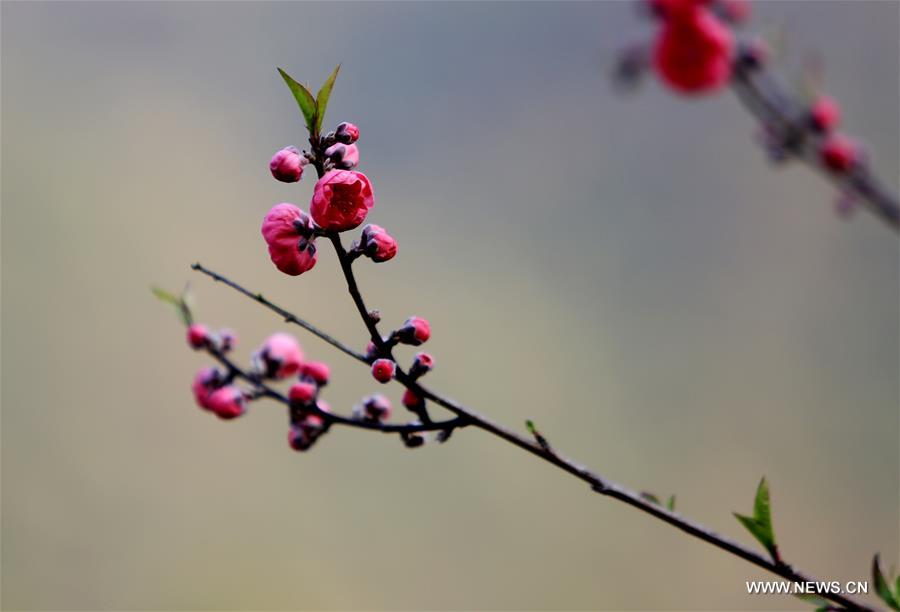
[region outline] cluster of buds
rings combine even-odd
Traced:
[[[632,87],[646,71],[652,69],[664,85],[677,93],[692,95],[716,92],[731,84],[760,120],[760,140],[772,162],[782,162],[794,158],[805,160],[837,179],[867,171],[865,157],[859,145],[847,136],[836,132],[841,113],[838,103],[827,95],[791,95],[781,90],[776,81],[762,70],[768,64],[770,52],[760,38],[737,39],[737,29],[747,21],[750,11],[749,0],[640,0],[640,7],[658,23],[653,41],[630,45],[621,51],[615,72],[616,82]],[[838,210],[843,213],[850,212],[858,195],[839,179],[843,191],[838,200]]]
[[[280,271],[293,276],[299,275],[313,268],[317,260],[316,237],[352,230],[361,225],[374,205],[374,196],[371,184],[365,174],[354,170],[360,161],[356,143],[359,137],[359,130],[355,124],[344,122],[321,140],[321,159],[290,146],[277,152],[269,163],[274,177],[285,182],[297,182],[302,176],[303,167],[311,160],[316,161],[320,176],[315,186],[308,213],[291,203],[276,204],[265,216],[261,229],[271,260]],[[352,258],[364,255],[375,262],[386,262],[397,254],[397,242],[385,229],[370,223],[364,227],[360,238],[351,249]]]
[[[203,409],[211,412],[223,420],[229,420],[245,415],[248,403],[260,397],[263,381],[282,381],[294,377],[297,381],[289,388],[288,397],[291,420],[289,443],[295,450],[307,450],[329,426],[323,415],[330,413],[329,405],[318,399],[319,391],[330,380],[330,369],[326,363],[305,360],[303,350],[295,337],[285,333],[274,333],[252,354],[250,369],[245,373],[232,366],[225,370],[210,366],[202,368],[194,377],[192,389],[196,403]],[[236,337],[229,329],[212,334],[205,325],[195,323],[188,326],[187,343],[196,350],[207,350],[228,364],[225,356],[235,346]],[[252,383],[249,388],[240,387],[236,382],[241,375]]]

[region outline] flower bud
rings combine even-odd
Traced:
[[[222,329],[216,335],[216,342],[217,346],[221,352],[228,352],[233,349],[237,342],[237,335],[232,329]]]
[[[330,368],[325,362],[306,362],[301,365],[300,374],[302,378],[311,380],[319,386],[324,386],[329,382],[330,376]]]
[[[387,261],[393,258],[396,254],[398,249],[396,240],[391,236],[382,227],[375,224],[367,224],[363,229],[359,246],[360,250],[373,261],[378,263]]]
[[[418,431],[413,432],[401,432],[400,437],[404,444],[408,448],[415,448],[423,446],[426,442],[426,438],[424,432]],[[421,424],[417,421],[412,423],[415,425]]]
[[[359,152],[356,144],[346,145],[341,143],[337,143],[325,150],[325,155],[331,160],[335,167],[339,169],[350,170],[356,167],[359,162]]]
[[[401,403],[410,410],[415,411],[424,406],[424,399],[420,397],[410,389],[406,389],[402,397]]]
[[[698,94],[717,90],[726,84],[731,75],[731,54],[734,40],[732,33],[705,8],[694,3],[690,3],[669,14],[663,25],[654,50],[653,63],[661,79],[672,88],[684,94]]]
[[[819,154],[824,165],[833,172],[838,173],[843,173],[849,171],[858,163],[860,156],[858,146],[850,139],[840,134],[828,136],[820,147]]]
[[[362,403],[354,408],[354,417],[367,422],[380,423],[389,419],[392,412],[392,406],[389,400],[383,395],[377,394],[363,399]]]
[[[836,100],[828,96],[819,96],[812,105],[809,111],[809,119],[811,127],[818,132],[825,133],[833,131],[840,124],[841,112],[840,107]]]
[[[399,341],[406,344],[417,346],[427,341],[430,337],[430,324],[426,319],[415,316],[411,316],[396,333]]]
[[[374,205],[374,197],[370,182],[363,173],[347,170],[332,170],[327,173],[316,183],[310,209],[311,215],[316,224],[325,229],[339,232],[356,228],[364,221],[369,211]]]
[[[305,451],[310,449],[325,429],[323,419],[319,416],[315,414],[307,414],[297,423],[291,426],[288,433],[288,440],[290,447],[297,451]]]
[[[412,365],[410,369],[410,375],[417,378],[432,370],[434,366],[434,358],[428,353],[423,352],[416,354]]]
[[[337,126],[335,133],[335,139],[339,142],[348,145],[354,144],[359,139],[359,129],[354,123],[344,122]]]
[[[303,405],[307,405],[315,399],[318,390],[315,384],[304,382],[293,383],[289,390],[288,397],[292,404]]]
[[[372,361],[376,359],[380,354],[379,348],[377,346],[372,340],[367,343],[365,354],[367,360]]]
[[[373,362],[371,370],[373,377],[379,382],[383,384],[389,382],[394,376],[396,366],[394,362],[388,359],[380,358],[382,359],[377,359]]]
[[[208,399],[208,408],[220,418],[224,420],[228,420],[236,418],[243,415],[246,409],[244,393],[238,387],[231,385],[227,385],[211,393]]]
[[[206,346],[210,339],[210,334],[208,329],[205,325],[194,323],[189,326],[186,335],[188,344],[195,349],[200,349]]]
[[[209,395],[223,385],[224,375],[216,367],[205,367],[197,372],[192,385],[192,389],[196,403],[202,408],[206,410],[211,410],[209,403]]]
[[[263,375],[270,378],[283,379],[297,373],[300,369],[303,358],[303,353],[298,341],[294,336],[286,333],[275,333],[268,337],[263,345],[253,356],[254,367]]]
[[[261,232],[267,244],[270,257],[277,268],[285,274],[296,276],[315,267],[318,255],[313,234],[314,227],[311,218],[303,211],[290,203],[281,203],[270,209],[263,221]]]
[[[300,153],[296,147],[290,146],[279,151],[270,159],[270,170],[274,178],[280,181],[289,183],[299,181],[302,176],[303,168],[307,161]]]

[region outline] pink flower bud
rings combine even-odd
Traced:
[[[417,378],[432,370],[434,366],[434,358],[428,353],[421,352],[421,353],[416,354],[411,368],[410,369],[410,375]]]
[[[288,440],[290,447],[297,451],[304,451],[309,450],[325,430],[325,424],[323,419],[319,415],[313,414],[307,414],[297,423],[292,425],[288,434]]]
[[[211,337],[208,329],[205,325],[194,323],[189,326],[187,332],[187,341],[190,346],[195,349],[200,349],[206,346]]]
[[[677,91],[687,94],[697,94],[718,90],[727,83],[731,75],[731,55],[734,40],[732,33],[704,7],[692,4],[672,12],[667,16],[655,46],[653,59],[656,70],[663,81]]]
[[[423,405],[424,400],[411,390],[410,389],[406,389],[402,397],[401,403],[407,408],[411,410],[415,410]]]
[[[825,133],[832,131],[838,126],[841,116],[841,110],[839,105],[836,100],[828,96],[820,96],[815,101],[811,107],[809,113],[810,122],[814,130]]]
[[[362,403],[354,408],[354,415],[357,419],[369,422],[381,423],[389,419],[392,412],[392,407],[390,402],[384,395],[376,394],[363,399]]]
[[[244,393],[238,388],[232,385],[227,385],[211,393],[208,399],[208,408],[220,418],[224,420],[228,420],[236,418],[243,415],[246,409]]]
[[[210,410],[209,399],[210,394],[222,386],[223,378],[222,374],[216,367],[205,367],[197,372],[192,385],[192,389],[196,403],[202,408],[206,410]]]
[[[279,151],[271,158],[270,165],[270,170],[274,178],[283,182],[298,182],[302,176],[303,166],[308,162],[299,152],[296,147],[290,146]]]
[[[283,379],[297,373],[302,365],[303,352],[296,338],[288,333],[275,333],[268,337],[262,346],[253,356],[254,366],[265,376],[277,379]]]
[[[327,230],[342,231],[356,228],[364,221],[369,211],[374,205],[374,198],[370,182],[364,174],[348,170],[332,170],[327,173],[316,183],[310,209],[311,215],[316,224]]]
[[[305,362],[302,366],[300,372],[301,377],[314,381],[319,386],[323,386],[327,384],[330,378],[330,368],[325,362]]]
[[[393,258],[396,254],[398,249],[396,240],[391,236],[380,226],[373,224],[367,224],[363,229],[360,243],[360,247],[363,253],[375,262],[384,262]]]
[[[346,145],[341,143],[337,143],[326,149],[325,154],[333,163],[336,168],[348,170],[355,168],[359,162],[359,152],[356,144]]]
[[[288,397],[291,402],[300,405],[308,405],[315,397],[317,392],[317,388],[314,384],[303,382],[293,383],[289,390]]]
[[[279,270],[289,275],[296,276],[313,268],[317,260],[317,251],[313,234],[313,222],[306,213],[292,204],[282,203],[270,209],[263,221],[261,232],[267,244],[270,257]]]
[[[383,384],[388,382],[393,378],[395,371],[395,363],[391,360],[381,358],[383,359],[378,359],[373,362],[371,370],[373,377],[379,382]]]
[[[354,123],[344,122],[337,126],[335,133],[335,138],[338,142],[349,145],[355,143],[359,137],[359,129]]]
[[[845,136],[840,134],[836,134],[828,137],[821,145],[819,153],[823,163],[828,169],[836,173],[842,173],[848,171],[857,164],[860,158],[859,149],[855,142]]]
[[[233,349],[237,342],[237,334],[232,330],[228,329],[218,330],[215,336],[215,343],[218,349],[222,352],[228,352]]]
[[[430,337],[430,326],[428,320],[415,316],[409,318],[397,332],[397,336],[400,342],[417,346],[427,341]]]
[[[369,341],[367,344],[365,353],[367,360],[371,361],[377,358],[380,353],[378,348],[373,341]]]

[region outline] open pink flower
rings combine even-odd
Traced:
[[[309,216],[299,208],[290,203],[280,203],[270,209],[263,221],[261,232],[267,244],[270,257],[279,270],[289,275],[296,276],[313,268],[317,260],[317,251],[313,234],[313,224]]]
[[[374,197],[370,182],[364,174],[349,170],[332,170],[324,175],[316,184],[310,208],[312,219],[322,228],[335,231],[344,231],[356,228],[365,220],[369,209],[374,206]]]

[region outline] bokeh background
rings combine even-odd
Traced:
[[[607,77],[616,48],[650,31],[626,2],[482,3],[2,3],[2,606],[9,610],[428,609],[806,609],[797,599],[745,595],[744,580],[767,577],[746,564],[607,499],[533,458],[478,431],[459,432],[448,444],[410,451],[390,437],[338,429],[305,456],[287,449],[285,414],[263,403],[238,422],[221,423],[193,406],[189,381],[207,359],[187,349],[174,312],[150,296],[151,283],[176,290],[191,281],[202,321],[239,329],[241,358],[281,324],[273,315],[188,270],[196,259],[268,295],[361,348],[366,341],[330,252],[300,280],[280,275],[268,260],[258,227],[267,208],[283,200],[307,206],[313,180],[289,186],[272,181],[266,163],[276,148],[303,141],[301,117],[274,66],[318,86],[337,62],[344,62],[326,123],[353,120],[361,126],[362,168],[374,183],[378,203],[370,217],[399,237],[400,255],[388,265],[359,264],[363,290],[391,326],[416,313],[431,319],[437,367],[430,384],[516,428],[532,417],[557,447],[629,486],[677,496],[680,511],[749,544],[730,511],[749,511],[759,476],[771,479],[777,533],[787,560],[827,580],[866,579],[873,552],[898,562],[898,267],[896,235],[864,212],[847,223],[832,213],[833,188],[802,166],[773,170],[753,140],[755,126],[729,92],[688,102],[650,81],[634,96],[617,95]],[[898,6],[895,2],[757,2],[752,27],[785,33],[784,69],[794,75],[814,57],[824,63],[826,89],[844,103],[846,129],[868,142],[876,169],[898,188]],[[332,362],[335,376],[324,397],[345,411],[375,386],[366,370],[310,336],[301,336],[309,355]]]

